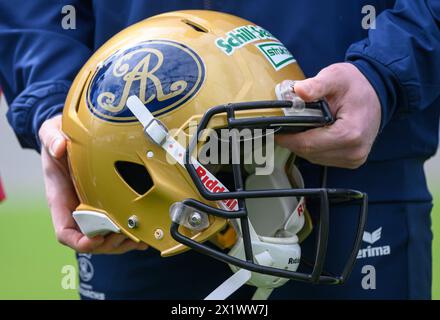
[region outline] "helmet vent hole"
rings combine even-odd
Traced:
[[[201,26],[201,25],[189,20],[185,19],[181,21],[186,24],[192,28],[196,31],[199,32],[208,33],[208,31],[205,27]]]
[[[116,161],[115,164],[115,168],[119,175],[130,188],[138,194],[142,195],[149,191],[153,186],[153,182],[151,177],[146,168],[142,165],[137,163],[124,161]]]

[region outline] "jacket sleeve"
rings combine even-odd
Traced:
[[[13,128],[21,145],[26,148],[33,148],[39,151],[40,145],[38,131],[42,123],[47,119],[61,112],[71,83],[76,74],[92,52],[94,23],[91,9],[88,2],[70,0],[64,1],[53,1],[0,0],[0,83],[10,107],[7,113],[8,121]],[[66,15],[61,10],[66,5],[71,5],[75,9],[76,29],[64,29],[62,23],[63,19]]]
[[[362,72],[375,88],[381,103],[382,111],[382,119],[381,130],[387,124],[395,113],[417,112],[430,106],[440,95],[440,0],[396,0],[394,8],[386,10],[379,14],[376,21],[376,29],[369,30],[368,38],[354,44],[347,50],[346,59],[355,65]]]

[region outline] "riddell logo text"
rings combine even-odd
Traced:
[[[303,213],[305,209],[305,203],[300,203],[300,204],[297,209],[298,216],[301,216]]]
[[[225,192],[225,187],[219,185],[219,181],[215,179],[210,179],[205,169],[201,166],[199,166],[196,170],[197,173],[203,184],[206,188],[207,189],[212,192],[215,193]],[[237,200],[233,199],[228,199],[230,200],[221,200],[222,203],[231,210],[234,210],[238,203]]]

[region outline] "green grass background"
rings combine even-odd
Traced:
[[[76,265],[73,251],[59,244],[55,238],[48,210],[43,199],[30,200],[30,198],[22,199],[11,196],[6,202],[0,204],[0,299],[78,299],[78,295],[75,289],[66,290],[62,288],[61,283],[63,277],[62,268],[66,265]],[[433,290],[433,299],[440,299],[440,206],[435,205],[432,216],[433,220],[434,243],[433,248],[433,269],[434,273]],[[435,198],[434,204],[440,204],[440,188],[436,188],[433,193]]]
[[[66,290],[62,288],[61,283],[63,277],[62,268],[66,265],[73,265],[76,269],[76,261],[73,250],[61,245],[56,241],[48,209],[43,199],[18,199],[11,195],[6,202],[0,203],[0,299],[78,299],[77,290]]]

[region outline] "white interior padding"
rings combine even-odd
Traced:
[[[294,212],[298,207],[300,203],[297,197],[271,197],[273,198],[246,199],[246,205],[251,223],[257,234],[261,237],[276,237],[277,231],[282,230],[294,231],[292,235],[299,231],[303,224],[301,221],[297,221]],[[246,190],[277,189],[304,188],[304,185],[302,177],[298,169],[293,165],[289,166],[289,173],[286,172],[286,165],[287,161],[291,155],[289,151],[276,145],[274,156],[274,171],[269,175],[257,175],[254,173],[248,176],[245,183]]]
[[[261,236],[271,237],[275,236],[276,231],[282,228],[285,222],[292,213],[298,204],[296,197],[284,197],[282,198],[273,198],[251,199],[246,199],[246,204],[250,220],[257,234]],[[292,188],[284,170],[277,169],[276,167],[271,175],[258,176],[254,174],[249,176],[246,181],[246,190],[267,189],[277,189]]]

